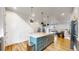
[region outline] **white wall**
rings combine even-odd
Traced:
[[[27,23],[19,16],[15,13],[14,12],[6,11],[6,33],[7,31],[6,36],[6,46],[9,45],[21,42],[26,41],[28,38],[29,33],[32,33],[33,31],[33,29],[27,24],[29,23]]]
[[[3,28],[5,27],[3,27],[4,21],[4,16],[5,18],[4,13],[4,8],[2,7],[0,7],[0,37],[3,37],[4,36],[4,32]]]

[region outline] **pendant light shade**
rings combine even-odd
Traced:
[[[30,22],[33,23],[34,21],[34,19],[35,15],[33,11],[33,7],[31,7],[31,11],[30,18]]]

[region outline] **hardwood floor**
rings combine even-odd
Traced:
[[[70,40],[62,38],[57,38],[57,40],[53,43],[48,46],[44,51],[72,51],[70,48]],[[5,51],[31,51],[31,46],[30,48],[27,44],[27,42],[21,42],[23,43],[19,43],[5,47]]]
[[[5,51],[26,51],[27,49],[27,42],[25,42],[27,41],[15,44],[8,46],[5,47]]]
[[[62,38],[58,38],[56,42],[53,43],[44,50],[45,51],[72,51],[70,48],[70,40]]]

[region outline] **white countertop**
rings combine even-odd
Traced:
[[[37,33],[33,33],[29,35],[35,38],[46,36],[54,33],[46,33],[41,32]]]

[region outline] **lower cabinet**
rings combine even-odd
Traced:
[[[32,46],[33,49],[31,50],[36,51],[40,51],[47,47],[50,43],[54,42],[54,35],[52,34],[49,35],[37,38],[35,38],[31,36],[30,37],[30,43],[31,43],[35,46]]]

